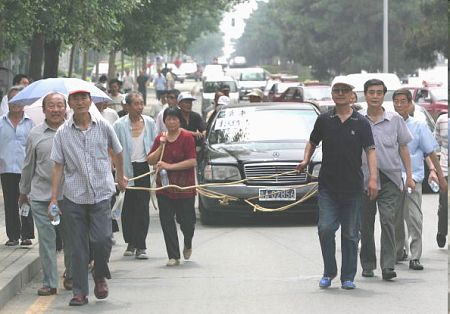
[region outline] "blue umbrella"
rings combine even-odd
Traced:
[[[90,92],[93,103],[106,102],[110,102],[111,99],[108,95],[98,88],[92,83],[76,78],[48,78],[36,81],[26,87],[10,100],[8,104],[30,105],[44,96],[51,92],[58,92],[67,96],[73,91],[86,90]]]

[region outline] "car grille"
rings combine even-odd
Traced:
[[[295,170],[295,168],[298,163],[262,163],[248,164],[244,165],[245,178],[250,178],[268,176],[290,171]],[[265,179],[260,179],[248,180],[246,184],[255,185],[290,185],[303,184],[307,182],[307,177],[305,173],[294,173],[286,175]]]

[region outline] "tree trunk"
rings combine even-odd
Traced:
[[[124,75],[124,54],[122,50],[121,52],[121,77],[125,76]]]
[[[75,45],[73,44],[70,51],[69,66],[68,73],[68,77],[72,77],[73,68],[74,64],[74,57],[75,49]]]
[[[44,53],[44,35],[41,33],[34,33],[31,44],[30,59],[30,68],[29,75],[33,81],[38,80],[42,78],[42,68]]]
[[[44,72],[43,77],[46,78],[54,78],[58,77],[58,72],[59,54],[61,46],[61,40],[54,40],[50,42],[45,42],[44,46],[45,54]]]
[[[114,50],[110,52],[109,57],[108,75],[108,79],[110,80],[116,77],[115,74],[116,74],[115,63],[116,52]]]
[[[87,74],[87,63],[88,55],[86,50],[84,50],[82,56],[82,79],[85,80],[86,80]]]

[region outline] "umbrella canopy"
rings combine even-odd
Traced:
[[[8,104],[30,105],[49,93],[52,92],[58,92],[68,96],[71,92],[81,90],[86,90],[90,92],[93,103],[106,102],[110,102],[111,98],[92,83],[76,78],[48,78],[36,81],[26,87],[10,100]]]

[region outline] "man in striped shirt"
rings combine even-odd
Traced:
[[[64,207],[62,212],[69,226],[69,231],[72,236],[73,258],[73,297],[68,305],[78,306],[88,303],[87,296],[89,292],[88,281],[88,269],[90,246],[92,250],[95,264],[93,274],[95,285],[94,294],[99,300],[108,297],[108,287],[105,278],[111,278],[108,264],[112,243],[111,213],[110,200],[115,192],[115,187],[108,154],[109,149],[113,152],[116,169],[116,179],[120,190],[125,189],[128,182],[124,176],[122,147],[111,125],[105,120],[97,119],[89,113],[91,97],[88,91],[80,90],[69,94],[68,102],[74,113],[72,117],[59,128],[55,136],[51,155],[51,159],[55,162],[52,175],[52,193],[49,210],[53,204],[57,204],[58,189],[63,172],[65,179],[63,187]]]

